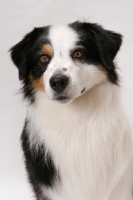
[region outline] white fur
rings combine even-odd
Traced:
[[[96,86],[88,92],[72,102],[71,104],[60,104],[49,100],[43,92],[38,92],[36,104],[29,108],[28,115],[31,120],[31,128],[33,123],[37,130],[40,130],[38,137],[44,142],[47,148],[52,154],[56,167],[59,171],[61,178],[61,185],[56,189],[45,191],[51,199],[58,200],[66,200],[70,199],[77,200],[92,200],[131,200],[132,180],[131,158],[132,156],[132,140],[130,131],[119,101],[118,87],[106,82],[104,82]],[[36,135],[32,134],[32,138],[36,139]]]
[[[47,70],[44,74],[44,78],[46,93],[39,91],[36,94],[36,102],[28,107],[28,117],[30,121],[28,129],[37,129],[30,136],[30,141],[31,145],[36,144],[36,148],[39,141],[44,142],[46,149],[51,152],[56,169],[59,171],[60,181],[54,188],[46,189],[42,184],[42,192],[52,200],[132,200],[132,154],[133,150],[131,132],[127,121],[122,109],[120,100],[119,87],[111,83],[107,80],[106,75],[95,66],[87,66],[82,64],[83,69],[79,63],[73,63],[68,56],[69,49],[74,47],[77,36],[71,29],[64,27],[52,29],[50,35],[55,54],[53,59]],[[64,65],[68,68],[67,72],[71,77],[72,81],[69,89],[66,94],[70,95],[73,100],[70,104],[62,104],[53,100],[54,94],[49,85],[49,80],[56,70],[60,70]],[[84,94],[80,95],[80,92],[85,87],[88,89]],[[64,31],[64,35],[59,34],[62,28]],[[59,54],[59,49],[63,51]],[[57,35],[60,35],[60,41]],[[39,135],[35,135],[37,131]]]
[[[80,47],[76,45],[76,43],[79,39],[79,37],[76,32],[75,32],[70,28],[67,26],[54,26],[50,29],[50,33],[49,38],[51,42],[54,52],[54,56],[52,60],[48,66],[46,71],[44,74],[44,79],[45,91],[48,97],[53,100],[57,97],[57,95],[50,86],[49,81],[52,76],[56,74],[65,75],[69,77],[69,84],[65,90],[64,91],[62,95],[69,97],[69,101],[72,100],[81,95],[81,91],[85,88],[87,90],[94,86],[97,83],[102,82],[100,81],[106,79],[106,75],[99,70],[97,66],[85,64],[77,61],[73,61],[71,57],[70,56],[70,51],[78,47]],[[66,68],[67,70],[65,73],[62,68]]]

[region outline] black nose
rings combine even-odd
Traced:
[[[57,75],[52,77],[51,77],[50,81],[50,85],[53,90],[59,93],[63,92],[63,91],[66,87],[67,86],[69,81],[68,79],[69,78],[63,75]]]

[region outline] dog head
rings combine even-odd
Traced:
[[[18,67],[19,73],[19,79],[23,81],[23,88],[24,96],[29,98],[33,102],[35,97],[35,93],[39,90],[46,93],[46,94],[51,100],[55,100],[64,103],[72,100],[78,97],[96,85],[106,80],[110,81],[114,84],[117,84],[118,79],[117,75],[113,61],[121,45],[122,39],[121,35],[104,29],[100,26],[96,24],[88,23],[75,22],[69,25],[59,26],[49,26],[40,28],[36,28],[31,32],[25,36],[23,40],[10,49],[11,53],[11,57],[14,63]]]

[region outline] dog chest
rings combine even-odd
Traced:
[[[118,164],[118,159],[122,149],[125,149],[120,142],[119,137],[120,127],[113,124],[114,120],[111,124],[103,123],[107,116],[103,116],[101,112],[102,117],[101,118],[98,112],[94,112],[90,115],[84,112],[83,116],[81,111],[76,113],[72,112],[70,116],[69,110],[62,112],[58,109],[50,111],[46,108],[44,113],[39,107],[38,110],[34,110],[30,111],[30,123],[29,128],[31,131],[30,137],[30,141],[31,147],[33,144],[38,146],[40,142],[45,146],[46,150],[51,153],[54,165],[59,176],[56,186],[56,181],[54,187],[57,188],[57,194],[60,190],[64,193],[72,195],[74,190],[75,195],[81,199],[83,194],[87,197],[90,195],[95,195],[95,190],[100,195],[104,194],[105,196],[105,191],[107,191],[106,197],[110,192],[115,180],[117,180],[118,176],[117,168],[119,167],[119,171],[120,175],[123,172],[125,163],[119,162]],[[108,125],[113,125],[112,128]],[[82,199],[86,199],[85,197]]]

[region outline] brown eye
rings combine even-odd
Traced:
[[[83,60],[85,56],[84,51],[83,49],[77,49],[73,51],[71,55],[72,58],[74,59]]]
[[[49,61],[48,57],[43,55],[42,57],[41,55],[40,61],[44,63],[47,63]]]
[[[73,55],[74,58],[81,58],[83,56],[81,52],[79,51],[75,51]]]

